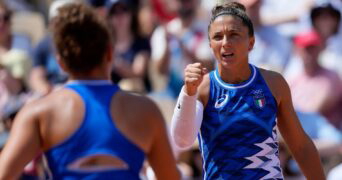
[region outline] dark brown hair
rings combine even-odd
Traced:
[[[53,29],[53,35],[56,48],[58,53],[61,57],[61,59],[70,70],[79,73],[87,73],[102,63],[106,52],[111,42],[110,34],[105,22],[99,17],[96,14],[91,8],[83,4],[77,3],[73,3],[64,6],[58,9],[58,16],[56,17]]]
[[[316,30],[318,28],[317,25],[316,21],[318,17],[324,15],[322,14],[327,14],[333,18],[335,19],[336,25],[334,29],[334,34],[337,34],[339,30],[339,26],[341,18],[341,14],[340,11],[335,8],[330,4],[327,4],[323,6],[319,6],[312,9],[310,13],[310,18],[313,26]]]
[[[212,15],[208,28],[208,33],[210,30],[211,25],[215,20],[216,18],[222,15],[229,15],[234,16],[240,18],[245,26],[247,26],[249,34],[251,37],[254,36],[254,30],[253,25],[250,19],[246,13],[246,9],[245,6],[240,3],[236,2],[226,1],[224,3],[218,4],[214,7],[213,8],[211,13]]]

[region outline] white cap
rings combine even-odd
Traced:
[[[80,1],[76,0],[56,0],[52,2],[49,9],[49,18],[50,20],[58,15],[58,9],[63,6],[69,4],[73,3],[77,3]]]

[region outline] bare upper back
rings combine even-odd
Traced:
[[[65,141],[73,134],[74,134],[81,125],[83,121],[85,113],[85,106],[82,99],[78,94],[71,90],[66,89],[62,89],[47,96],[33,103],[32,107],[39,119],[41,137],[43,141],[43,150],[47,150]],[[123,92],[117,92],[112,98],[110,110],[113,121],[120,132],[145,152],[149,151],[151,143],[157,123],[153,122],[161,119],[161,115],[154,104],[148,98]]]

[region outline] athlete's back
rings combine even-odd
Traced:
[[[164,122],[161,114],[154,103],[145,97],[130,94],[119,90],[117,86],[106,83],[102,84],[94,83],[98,85],[82,84],[69,84],[64,88],[34,102],[29,103],[19,114],[12,131],[15,136],[10,137],[8,148],[17,148],[9,154],[5,151],[4,155],[19,157],[19,154],[25,156],[14,161],[7,167],[12,167],[8,177],[14,177],[32,157],[36,156],[38,151],[44,151],[50,168],[51,175],[56,179],[113,179],[139,179],[139,175],[145,156],[155,172],[157,177],[165,179],[178,179],[178,175],[167,136]],[[3,175],[0,169],[0,177]]]
[[[123,135],[117,127],[111,115],[110,109],[111,99],[119,90],[117,86],[105,81],[91,81],[91,82],[75,82],[67,85],[66,88],[72,90],[81,98],[84,109],[83,117],[79,126],[70,137],[66,138],[63,142],[51,148],[45,153],[53,179],[81,178],[102,179],[112,178],[117,179],[139,179],[139,175],[145,156],[144,151],[133,143]],[[95,82],[98,84],[90,83]]]
[[[166,131],[165,123],[160,111],[152,101],[145,97],[120,91],[117,86],[110,83],[110,74],[112,67],[113,52],[111,38],[105,22],[89,7],[80,3],[72,3],[58,8],[59,14],[55,17],[53,31],[57,61],[62,69],[68,74],[71,83],[62,88],[24,106],[15,118],[9,139],[0,157],[0,179],[18,179],[25,165],[34,158],[40,152],[44,152],[51,168],[50,174],[57,179],[138,179],[142,164],[146,156],[158,179],[179,179],[179,175],[170,145]]]

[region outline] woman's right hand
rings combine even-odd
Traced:
[[[207,69],[200,63],[198,63],[188,64],[184,71],[185,83],[185,89],[184,89],[187,95],[192,96],[196,94],[199,86],[203,80],[203,76],[207,73]]]

